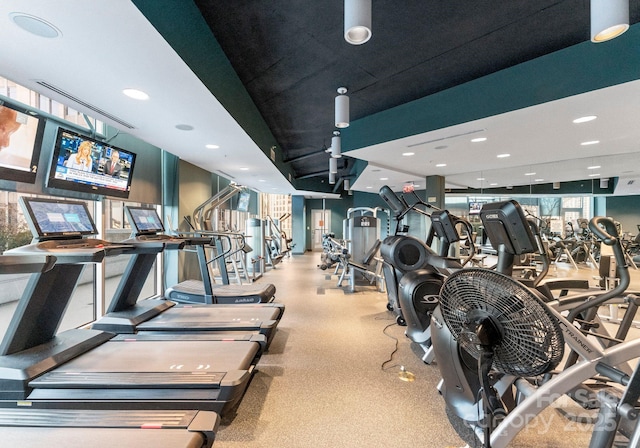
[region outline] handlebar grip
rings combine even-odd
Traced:
[[[533,219],[529,218],[527,218],[527,222],[529,225],[534,236],[539,235],[540,235],[540,233],[539,228],[537,224]]]
[[[612,246],[615,244],[618,238],[618,234],[617,229],[614,222],[610,219],[602,216],[598,216],[591,219],[589,223],[589,227],[591,231],[607,245]],[[604,228],[600,227],[601,224]]]

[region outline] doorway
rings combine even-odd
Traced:
[[[322,235],[330,232],[331,226],[331,212],[328,210],[321,209],[323,210],[311,210],[312,224],[312,251],[322,251]]]

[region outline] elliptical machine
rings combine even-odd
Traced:
[[[471,240],[472,230],[470,223],[463,219],[451,215],[448,211],[438,209],[424,202],[413,192],[414,200],[410,206],[404,197],[399,197],[386,185],[380,191],[380,195],[394,212],[397,222],[396,234],[385,239],[380,250],[384,262],[385,278],[389,300],[387,308],[395,313],[398,324],[407,326],[405,334],[423,350],[423,361],[430,363],[433,358],[430,339],[430,316],[437,305],[438,294],[444,280],[452,271],[460,269],[474,256],[474,244]],[[399,235],[400,222],[404,216],[412,210],[429,217],[432,223],[426,243],[408,235]],[[451,244],[462,240],[456,228],[459,223],[466,228],[466,236],[470,250],[468,255],[462,263],[456,259],[447,258]],[[430,247],[435,237],[438,241],[438,254]],[[433,209],[431,213],[420,210],[420,205]]]

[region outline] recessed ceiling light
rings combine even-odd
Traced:
[[[589,177],[597,177],[601,175],[598,173],[594,173],[596,174],[589,174]]]
[[[179,124],[175,126],[177,129],[185,131],[189,131],[194,129],[194,127],[190,125],[186,124]]]
[[[482,177],[480,177],[476,179],[479,181],[483,181],[486,179]]]
[[[497,183],[490,183],[490,186],[496,186],[499,184]]]
[[[406,152],[401,154],[404,156],[412,156],[416,154],[413,152]]]
[[[249,170],[249,168],[247,167],[241,167],[240,170],[245,171]]]
[[[416,184],[414,184],[413,187],[416,188],[420,188],[420,185]]]
[[[502,154],[498,154],[497,157],[498,158],[505,158],[510,157],[510,154],[506,153]]]
[[[445,163],[440,163],[435,165],[437,167],[445,167],[448,165]]]
[[[380,180],[384,181],[388,180],[388,177],[381,177]]]
[[[598,169],[602,167],[599,165],[593,165],[595,166],[590,166],[586,168],[589,170]]]
[[[594,141],[590,141],[582,142],[581,145],[584,146],[592,145],[600,143],[600,141],[596,140],[592,140]]]
[[[266,182],[266,180],[264,179],[260,179],[257,181],[262,182]]]
[[[525,173],[525,176],[532,176],[536,174],[535,172],[528,172],[530,173]]]
[[[545,180],[541,178],[540,178],[539,179],[535,179],[535,182],[541,182]]]
[[[140,100],[148,100],[150,96],[146,93],[140,90],[131,88],[127,88],[122,91],[124,95],[125,95],[133,99]]]
[[[578,118],[573,120],[573,123],[579,124],[595,120],[598,117],[593,115],[592,115],[590,116],[586,116]]]
[[[366,189],[371,189],[374,187],[370,186],[367,186]]]
[[[62,36],[61,31],[56,27],[50,23],[38,17],[20,12],[13,12],[9,14],[9,16],[15,24],[24,30],[39,37],[50,38],[56,38]]]
[[[485,137],[477,137],[479,138],[475,138],[470,141],[475,143],[479,142],[483,142],[487,140],[487,138]]]
[[[214,144],[208,144],[207,143],[206,148],[211,149],[219,149],[219,146]]]

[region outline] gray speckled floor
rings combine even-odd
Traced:
[[[440,376],[436,365],[424,365],[415,354],[402,328],[395,325],[393,317],[386,309],[386,295],[368,286],[361,286],[356,293],[349,294],[337,287],[337,277],[318,269],[319,253],[308,253],[284,259],[277,269],[268,271],[260,281],[274,283],[277,288],[276,300],[286,304],[286,310],[270,350],[260,361],[257,372],[234,417],[225,419],[214,446],[218,448],[253,447],[305,448],[340,447],[457,447],[466,445],[447,420],[443,401],[435,388]],[[547,411],[512,443],[513,447],[573,447],[588,446],[589,426],[567,422],[553,409]],[[413,382],[401,381],[398,376],[401,364],[416,376]],[[384,371],[381,366],[391,357],[396,345],[398,349]]]

